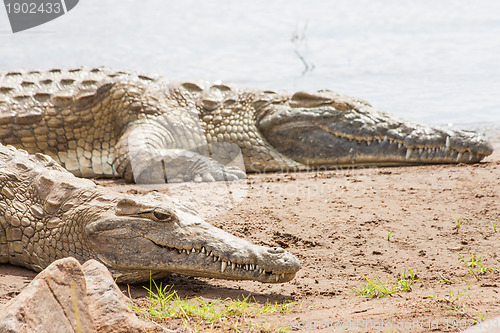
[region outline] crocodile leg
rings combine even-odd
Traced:
[[[233,151],[237,153],[231,155],[236,157],[240,150],[236,144],[219,144],[219,150],[211,149],[214,145],[208,144],[201,128],[193,119],[185,119],[183,123],[176,127],[174,122],[168,119],[171,113],[150,119],[137,121],[129,125],[127,129],[118,142],[116,152],[116,156],[113,165],[118,175],[130,182],[147,184],[173,182],[193,181],[197,182],[230,181],[246,178],[243,162],[239,163],[239,167],[233,166],[225,166],[222,162],[228,162],[222,158],[225,152],[229,157]],[[187,112],[183,109],[178,112]]]

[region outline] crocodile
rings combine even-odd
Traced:
[[[144,75],[130,71],[116,71],[106,68],[55,69],[44,71],[5,71],[0,73],[0,142],[24,149],[30,153],[46,153],[78,177],[121,177],[130,182],[151,183],[194,181],[234,180],[245,177],[245,172],[296,171],[367,165],[383,166],[431,163],[476,163],[492,153],[492,145],[476,132],[436,127],[410,122],[376,109],[365,101],[324,90],[313,93],[301,92],[293,93],[237,88],[218,82],[174,82],[155,75]]]
[[[92,180],[76,177],[61,166],[49,156],[38,153],[32,156],[25,151],[0,144],[0,262],[23,266],[36,271],[41,271],[55,260],[71,256],[83,263],[93,258],[106,265],[116,280],[123,283],[137,283],[147,281],[151,278],[162,278],[173,273],[190,276],[278,283],[290,281],[301,267],[298,259],[280,247],[267,247],[256,245],[228,233],[205,222],[189,207],[167,196],[153,193],[142,197],[119,193],[95,184]]]

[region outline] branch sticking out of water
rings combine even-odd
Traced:
[[[312,62],[308,62],[303,55],[301,49],[307,48],[307,39],[306,34],[308,22],[306,22],[303,24],[298,23],[292,35],[291,41],[294,45],[294,52],[301,61],[305,67],[302,73],[302,77],[308,72],[312,72],[316,66]]]

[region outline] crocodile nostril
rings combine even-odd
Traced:
[[[286,251],[283,248],[279,247],[272,247],[274,248],[269,248],[268,251],[269,253],[274,254],[284,253]]]

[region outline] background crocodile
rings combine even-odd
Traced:
[[[0,142],[26,149],[29,153],[43,152],[48,154],[77,176],[121,176],[129,181],[144,182],[170,182],[187,180],[204,181],[244,178],[243,168],[251,172],[299,170],[307,170],[319,167],[331,168],[340,165],[398,165],[422,163],[475,163],[492,153],[492,147],[484,138],[473,132],[432,127],[405,121],[376,110],[366,102],[324,90],[313,94],[264,91],[232,88],[224,84],[194,83],[170,83],[163,79],[102,68],[89,69],[78,68],[70,70],[53,69],[45,72],[33,71],[5,72],[0,74]],[[224,166],[236,160],[241,152],[245,166]]]
[[[90,259],[99,260],[107,266],[118,282],[139,282],[149,280],[150,276],[161,278],[171,273],[227,279],[249,279],[264,282],[283,282],[291,280],[300,267],[298,259],[282,249],[258,246],[227,233],[203,221],[187,208],[165,196],[153,196],[138,198],[116,193],[96,185],[92,181],[75,177],[48,156],[42,154],[30,155],[13,147],[7,147],[0,144],[0,262],[24,266],[39,272],[55,260],[70,256],[74,257],[82,263]]]

